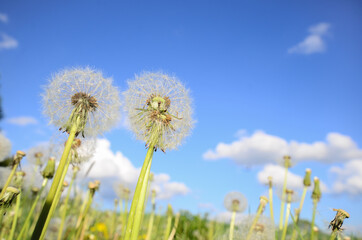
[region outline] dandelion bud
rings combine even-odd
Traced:
[[[322,193],[321,192],[320,186],[320,182],[318,177],[315,177],[314,180],[314,188],[312,194],[312,199],[319,201],[321,197]]]
[[[292,197],[294,193],[294,191],[289,189],[285,189],[287,190],[285,191],[287,195],[287,203],[291,203],[292,201]]]
[[[26,174],[25,172],[21,171],[17,171],[15,174],[13,181],[13,182],[15,186],[20,188],[22,186],[24,177]]]
[[[169,218],[171,215],[171,218],[173,214],[173,210],[171,204],[168,204],[167,215]]]
[[[12,187],[7,187],[5,192],[4,194],[0,200],[0,208],[7,208],[11,206],[11,205],[15,200],[17,196],[20,192],[21,191],[16,188]]]
[[[34,187],[31,188],[31,191],[34,196],[38,193],[40,189],[39,188],[34,186]]]
[[[55,158],[51,157],[48,161],[47,164],[42,172],[43,179],[44,178],[52,179],[54,175],[55,171]]]
[[[308,187],[311,186],[311,169],[307,168],[305,174],[305,176],[303,182],[304,186]]]
[[[334,209],[332,210],[337,212],[335,218],[330,222],[329,227],[329,228],[332,227],[332,231],[334,232],[336,230],[342,230],[341,228],[343,224],[344,219],[350,217],[349,213],[341,209]]]
[[[17,151],[14,157],[14,164],[18,164],[26,154],[22,151],[18,150],[20,151]]]
[[[319,233],[319,228],[315,226],[313,228],[313,232],[317,233],[318,231]]]
[[[291,163],[291,157],[289,155],[285,155],[283,158],[284,162],[284,166],[287,168],[290,168],[292,164]]]
[[[272,176],[268,176],[268,180],[269,188],[272,188]]]

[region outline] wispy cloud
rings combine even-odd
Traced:
[[[8,22],[8,18],[7,14],[4,13],[0,13],[0,22],[7,23]]]
[[[335,181],[332,187],[332,192],[338,194],[342,194],[346,193],[352,195],[362,195],[362,159],[357,159],[348,162],[342,167],[337,167],[335,166],[330,168],[329,172],[334,176]]]
[[[82,169],[86,170],[94,161],[94,165],[88,176],[90,178],[98,179],[106,181],[112,179],[116,181],[132,188],[136,185],[140,171],[140,168],[136,168],[128,158],[118,151],[114,153],[111,149],[111,144],[109,140],[105,139],[97,139],[95,153],[93,157],[86,163]],[[171,181],[170,175],[163,173],[155,174],[154,181],[151,186],[151,189],[155,189],[157,193],[156,197],[159,199],[169,199],[175,196],[188,194],[190,190],[184,183]]]
[[[328,32],[330,28],[330,24],[328,23],[319,23],[319,24],[312,26],[308,29],[309,33],[309,34],[303,41],[292,47],[288,49],[288,53],[304,54],[307,55],[315,53],[320,53],[325,51],[326,49],[326,44],[324,39],[323,38]]]
[[[296,162],[301,161],[316,161],[326,163],[330,163],[345,162],[349,160],[362,158],[362,151],[350,137],[337,133],[328,133],[325,141],[319,141],[308,143],[293,141],[289,142],[280,137],[267,134],[262,131],[257,131],[250,136],[242,136],[236,141],[229,143],[219,143],[214,150],[209,150],[202,155],[205,160],[216,160],[224,158],[228,158],[233,160],[237,163],[242,165],[249,166],[261,165],[271,163],[278,163],[282,158],[282,156],[287,154],[292,156],[292,160]]]
[[[4,33],[0,33],[0,50],[5,49],[9,49],[16,48],[18,45],[18,41],[14,38]]]
[[[21,117],[8,118],[7,121],[8,123],[20,126],[24,126],[38,124],[38,122],[35,118],[28,116],[19,116]]]

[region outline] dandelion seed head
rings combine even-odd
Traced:
[[[9,156],[11,152],[11,143],[9,139],[5,137],[3,133],[0,132],[0,161],[1,161],[5,158]]]
[[[275,231],[274,224],[270,218],[262,215],[261,216],[260,215],[256,224],[252,230],[252,234],[250,239],[261,240],[270,240],[275,239]],[[246,239],[246,237],[252,225],[253,221],[256,216],[257,215],[250,215],[246,217],[239,223],[241,224],[236,225],[236,229],[234,236],[238,236],[239,237],[235,239]]]
[[[44,114],[50,118],[50,123],[68,132],[76,118],[79,117],[80,121],[78,126],[77,133],[81,132],[83,136],[95,136],[108,130],[118,122],[120,118],[120,106],[121,106],[118,89],[112,85],[112,79],[103,77],[101,72],[95,70],[88,67],[86,68],[81,68],[67,69],[59,72],[52,77],[49,83],[46,87],[43,97],[43,102]],[[75,115],[74,119],[71,118]]]
[[[224,201],[224,205],[226,209],[232,212],[234,211],[237,212],[243,212],[246,208],[248,203],[246,198],[242,193],[234,191],[235,192],[230,192],[225,196]]]
[[[129,88],[124,94],[125,102],[124,106],[125,110],[128,114],[130,126],[137,139],[147,142],[146,145],[155,144],[155,149],[159,148],[164,151],[167,149],[175,149],[181,144],[183,140],[190,132],[193,126],[191,100],[189,92],[177,78],[160,72],[144,72],[133,80],[128,82]]]
[[[10,175],[11,171],[11,169],[3,167],[0,167],[0,189],[2,189],[6,182],[9,175]]]

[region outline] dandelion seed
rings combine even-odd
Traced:
[[[116,124],[120,118],[120,102],[118,89],[112,85],[112,79],[103,77],[101,72],[88,68],[75,69],[65,70],[60,72],[53,76],[45,90],[43,97],[44,114],[50,117],[50,122],[66,132],[70,132],[71,127],[78,118],[80,120],[77,131],[77,135],[82,132],[82,135],[95,136],[103,132],[108,130]]]
[[[231,192],[226,195],[224,199],[224,205],[226,209],[232,212],[232,215],[230,223],[229,236],[229,240],[233,240],[234,228],[236,212],[242,212],[246,209],[247,205],[247,200],[245,196],[242,193],[238,192],[234,191],[236,192]]]
[[[125,101],[125,109],[129,116],[131,127],[137,139],[145,141],[147,146],[153,143],[155,149],[160,148],[163,152],[167,149],[174,149],[180,145],[185,136],[189,135],[193,125],[192,117],[191,100],[189,96],[189,92],[179,81],[176,77],[170,76],[160,72],[154,73],[150,72],[146,72],[136,77],[134,81],[128,81],[129,89],[124,93]]]

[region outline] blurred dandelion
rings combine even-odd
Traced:
[[[135,77],[134,81],[128,82],[129,88],[124,94],[125,100],[125,109],[129,116],[131,128],[137,139],[145,141],[147,145],[154,144],[155,149],[159,148],[164,151],[167,149],[174,149],[180,145],[185,136],[189,135],[193,125],[192,115],[191,100],[189,92],[176,77],[167,75],[160,72],[147,72]]]
[[[232,218],[231,216],[229,235],[229,240],[233,239],[235,220],[236,212],[242,212],[246,209],[247,205],[247,200],[245,196],[242,193],[234,191],[235,192],[230,192],[225,196],[224,201],[224,205],[225,207],[228,211],[232,212]]]
[[[329,228],[331,227],[332,229],[331,240],[335,239],[336,235],[340,232],[342,232],[343,229],[341,228],[345,219],[350,217],[349,213],[342,209],[333,209],[333,211],[336,211],[336,214],[334,218],[330,223],[328,227]]]
[[[238,225],[238,230],[235,231],[235,240],[240,239],[240,240],[244,240],[247,238],[247,234],[250,234],[249,238],[255,240],[274,240],[275,238],[275,232],[274,223],[271,219],[267,217],[262,215],[258,217],[255,215],[249,215],[243,221],[242,220],[240,225]],[[256,223],[254,223],[255,219],[257,219]]]

